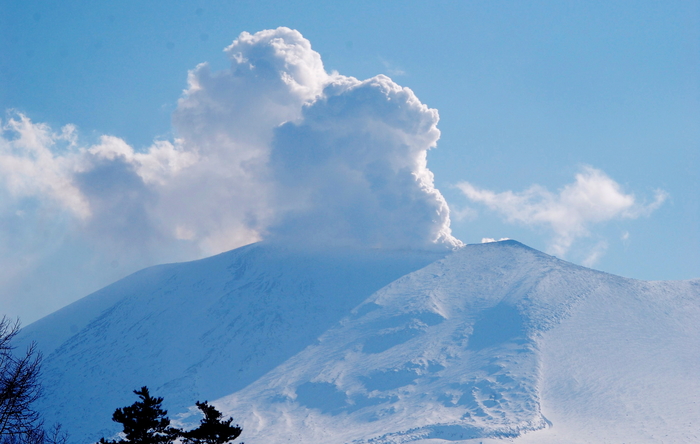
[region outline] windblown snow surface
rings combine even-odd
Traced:
[[[120,431],[110,419],[114,409],[135,402],[132,390],[147,384],[154,394],[163,396],[171,417],[187,428],[199,422],[192,406],[196,400],[210,400],[243,427],[242,439],[248,444],[305,443],[576,443],[700,443],[700,281],[646,282],[623,278],[576,266],[512,241],[466,246],[451,253],[346,249],[304,250],[259,243],[200,261],[149,268],[113,284],[23,329],[23,339],[37,341],[44,354],[45,395],[40,405],[48,422],[61,421],[76,442],[90,442]]]

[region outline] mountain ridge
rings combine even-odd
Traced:
[[[700,313],[700,281],[648,282],[624,278],[574,265],[513,241],[469,245],[452,252],[392,251],[357,249],[298,249],[261,242],[197,262],[166,265],[140,271],[24,329],[22,337],[39,341],[55,333],[46,361],[47,396],[40,405],[50,419],[60,420],[85,443],[117,432],[109,418],[114,408],[131,403],[130,390],[145,384],[165,400],[172,417],[185,426],[197,422],[190,409],[196,399],[210,399],[243,425],[245,442],[318,442],[331,443],[474,442],[503,439],[544,442],[591,442],[574,436],[597,412],[571,407],[577,403],[585,407],[594,402],[570,396],[571,380],[565,375],[583,367],[598,377],[593,386],[612,380],[629,384],[607,361],[626,352],[618,342],[621,337],[638,356],[667,356],[667,371],[693,388],[700,386],[691,369],[700,352],[694,342]],[[586,353],[604,356],[592,363],[585,360],[586,337],[599,347]],[[624,370],[648,382],[654,377],[631,367]],[[652,442],[657,430],[636,436],[637,442]],[[678,436],[691,437],[694,429],[677,424]],[[648,331],[629,336],[640,327],[629,319],[646,321]],[[686,401],[687,418],[700,411],[697,405]],[[608,388],[611,397],[632,395],[613,386]],[[613,402],[607,416],[616,416],[623,408]],[[604,342],[597,335],[609,330],[616,333]],[[616,435],[596,422],[599,434]],[[580,347],[567,352],[564,338]],[[660,349],[659,337],[675,347]],[[638,432],[617,426],[628,433],[619,442]],[[671,390],[677,398],[689,395]]]

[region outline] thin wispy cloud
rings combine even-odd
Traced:
[[[482,238],[481,243],[493,243],[502,241],[509,240],[509,238],[502,238],[498,239],[492,238]]]
[[[588,252],[585,258],[583,259],[582,264],[587,267],[591,267],[595,265],[598,261],[606,252],[608,248],[608,242],[603,240],[596,243]]]
[[[393,63],[381,57],[380,60],[385,69],[385,72],[389,75],[393,77],[404,76],[407,74],[406,71],[401,68]]]
[[[663,190],[657,190],[653,202],[648,204],[639,203],[634,195],[625,193],[620,185],[600,170],[587,166],[580,173],[576,174],[574,182],[565,186],[557,192],[552,192],[541,186],[535,185],[522,192],[505,191],[500,193],[488,190],[480,189],[468,182],[461,182],[457,186],[470,201],[481,204],[501,215],[507,222],[546,227],[552,234],[549,250],[556,255],[564,256],[577,239],[589,236],[595,225],[618,219],[633,219],[650,214],[661,206],[668,196]],[[608,245],[604,242],[596,245],[585,260],[586,265],[593,265],[603,254]]]

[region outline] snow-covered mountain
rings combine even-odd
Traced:
[[[466,246],[452,253],[347,249],[302,249],[259,243],[196,262],[151,267],[119,281],[23,329],[23,340],[36,340],[43,351],[46,393],[40,405],[49,421],[61,421],[77,442],[89,442],[119,431],[110,418],[114,409],[134,402],[133,389],[145,385],[164,399],[171,416],[185,425],[199,421],[191,408],[196,400],[211,400],[243,426],[245,443],[358,443],[447,442],[588,443],[700,442],[700,281],[648,282],[627,279],[576,266],[512,241]]]

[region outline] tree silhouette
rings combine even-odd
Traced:
[[[103,444],[171,444],[179,436],[179,430],[170,427],[170,421],[167,416],[167,411],[162,409],[161,405],[164,398],[151,396],[147,387],[145,386],[133,392],[141,399],[130,406],[116,409],[112,417],[113,421],[122,424],[125,439],[112,441],[101,438],[99,442]]]
[[[34,410],[33,404],[41,395],[40,373],[42,357],[33,342],[28,346],[24,353],[19,355],[14,353],[15,347],[12,342],[20,331],[20,320],[12,321],[4,316],[0,320],[0,444],[66,444],[68,436],[62,429],[60,423],[45,431],[43,422],[38,412]]]
[[[0,440],[0,444],[66,444],[68,439],[68,434],[62,430],[62,426],[57,423],[50,429],[46,430],[41,427],[37,427],[23,434],[19,434],[7,435]]]
[[[3,316],[0,320],[0,441],[15,440],[40,432],[42,426],[39,415],[31,406],[41,396],[41,388],[39,376],[42,357],[33,342],[23,354],[16,356],[13,352],[14,348],[12,341],[18,333],[20,328],[19,321],[12,322],[8,318]]]
[[[204,416],[200,422],[200,427],[187,432],[182,432],[181,435],[186,443],[197,444],[224,444],[234,440],[242,433],[242,429],[238,425],[232,426],[233,418],[223,419],[223,415],[213,406],[206,401],[196,403],[197,407],[200,409]]]
[[[125,439],[114,441],[101,438],[97,444],[172,444],[176,439],[181,438],[184,444],[225,444],[236,439],[243,431],[238,425],[232,426],[233,418],[224,419],[222,413],[206,401],[195,403],[204,415],[198,428],[187,431],[171,427],[167,412],[160,407],[164,398],[151,396],[147,387],[145,386],[133,392],[141,399],[130,406],[116,409],[111,420],[122,424]]]

